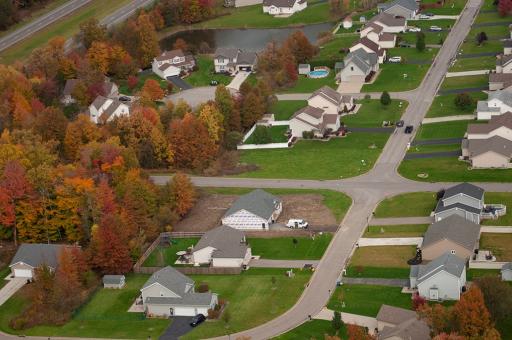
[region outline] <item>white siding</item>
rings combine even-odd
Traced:
[[[253,214],[243,209],[235,213],[222,219],[222,224],[229,226],[236,229],[255,230],[268,230],[271,220],[265,220],[260,217]]]
[[[194,264],[201,264],[210,263],[211,259],[212,252],[216,249],[210,246],[193,252],[193,260]]]
[[[333,114],[338,114],[339,108],[338,106],[318,95],[310,99],[308,99],[308,104],[313,107],[322,109],[326,112],[324,113]]]
[[[457,300],[460,298],[461,288],[465,285],[466,281],[466,270],[464,269],[460,277],[458,278],[444,271],[438,273],[424,281],[418,284],[418,291],[419,295],[429,299],[430,293],[430,288],[437,288],[439,293],[439,299],[444,300]]]

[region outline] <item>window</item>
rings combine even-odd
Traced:
[[[454,255],[456,254],[456,251],[455,250],[451,250],[451,254]]]
[[[354,67],[352,65],[351,67],[351,71],[354,71]]]

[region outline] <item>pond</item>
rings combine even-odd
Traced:
[[[234,47],[249,51],[260,51],[264,49],[268,43],[274,40],[278,42],[282,42],[291,34],[297,30],[302,30],[311,43],[316,43],[319,32],[331,31],[334,25],[333,23],[323,23],[321,24],[309,25],[301,27],[269,29],[201,29],[184,31],[173,34],[161,40],[160,43],[162,50],[171,50],[174,43],[178,38],[185,40],[193,52],[209,53],[213,52],[216,48],[225,47]]]

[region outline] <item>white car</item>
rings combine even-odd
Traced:
[[[406,30],[409,32],[421,32],[421,28],[417,27],[410,27]]]
[[[422,14],[421,13],[418,17],[418,19],[423,20],[430,19],[430,17],[426,15]]]
[[[289,228],[301,229],[305,229],[308,228],[308,222],[307,222],[302,219],[290,219],[286,225]]]
[[[442,28],[438,26],[430,26],[429,30],[432,31],[439,32],[437,31],[442,31]]]
[[[402,60],[401,56],[393,56],[395,57],[390,57],[388,60],[388,62],[393,63],[400,63]]]

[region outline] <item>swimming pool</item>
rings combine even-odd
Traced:
[[[317,69],[309,72],[309,77],[312,78],[324,78],[328,76],[329,74],[329,70],[325,69]]]

